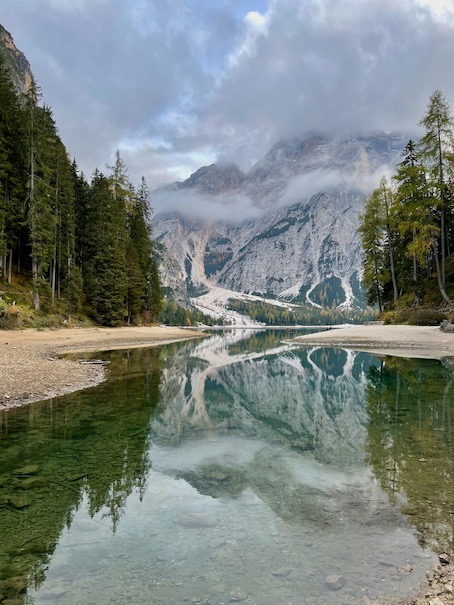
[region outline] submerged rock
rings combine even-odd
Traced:
[[[4,499],[5,502],[14,508],[18,509],[22,509],[31,505],[31,500],[29,496],[25,494],[20,495],[16,495],[6,496]]]
[[[38,465],[34,464],[35,465],[30,465],[14,470],[13,473],[15,475],[33,475],[37,473],[39,469]]]
[[[401,573],[410,573],[412,570],[413,569],[411,565],[409,564],[405,564],[397,567],[397,571]]]
[[[279,569],[272,571],[272,575],[276,577],[286,577],[290,575],[292,570],[291,568],[279,568]]]
[[[218,522],[216,518],[206,513],[200,512],[192,512],[194,513],[189,513],[179,518],[176,522],[184,527],[193,528],[201,528],[212,527],[216,526]]]
[[[325,578],[325,580],[327,587],[331,590],[338,590],[342,588],[345,584],[345,579],[343,576],[339,575],[330,575]]]
[[[41,487],[47,484],[47,480],[41,477],[29,477],[21,481],[20,486],[21,487],[25,489],[29,489],[37,487]]]
[[[239,590],[235,590],[230,593],[230,601],[233,602],[239,602],[244,601],[246,600],[248,595]]]

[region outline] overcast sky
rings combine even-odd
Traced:
[[[118,147],[136,183],[143,173],[152,189],[172,181],[186,178],[199,167],[221,160],[234,160],[246,170],[280,137],[315,130],[357,131],[375,129],[413,133],[433,90],[441,88],[454,108],[454,0],[0,0],[0,23],[12,34],[19,49],[26,54],[47,104],[51,105],[64,143],[86,173],[90,174],[97,165],[102,171]]]

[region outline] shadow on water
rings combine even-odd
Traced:
[[[373,596],[385,591],[403,595],[418,585],[434,556],[422,549],[449,550],[453,547],[453,448],[451,388],[454,382],[451,366],[436,362],[388,358],[338,349],[291,347],[281,342],[286,332],[237,330],[217,333],[207,340],[102,354],[109,362],[110,380],[93,389],[0,414],[0,600],[10,605],[60,603],[180,603],[187,599],[213,604],[234,601],[270,603],[356,603],[363,594]],[[324,582],[327,575],[342,574],[342,585],[335,590]],[[415,568],[411,575],[399,572],[397,566],[409,563]]]

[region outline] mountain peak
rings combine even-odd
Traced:
[[[30,64],[24,54],[16,47],[12,36],[4,27],[0,25],[0,53],[4,59],[8,68],[9,69],[14,86],[19,93],[25,93],[29,90],[33,77]]]
[[[179,189],[194,189],[199,193],[214,195],[236,189],[240,186],[245,179],[244,173],[233,163],[221,163],[219,164],[212,164],[208,166],[201,167],[186,180],[179,184]]]

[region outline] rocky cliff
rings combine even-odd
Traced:
[[[27,92],[31,84],[33,75],[28,61],[24,54],[16,47],[12,36],[4,27],[0,25],[0,54],[4,59],[10,71],[13,83],[16,89],[19,93],[23,93]]]
[[[380,177],[394,166],[407,140],[402,135],[377,133],[363,136],[341,137],[318,135],[281,140],[256,164],[244,175],[235,165],[210,166],[200,169],[187,180],[154,192],[154,198],[161,208],[165,203],[170,210],[155,217],[154,232],[178,268],[177,273],[166,272],[163,279],[169,286],[185,283],[190,296],[195,297],[217,288],[295,302],[299,301],[316,306],[359,307],[365,305],[361,284],[361,249],[357,228],[365,197],[378,184]]]

